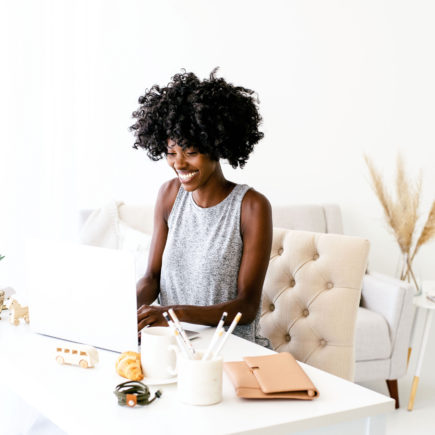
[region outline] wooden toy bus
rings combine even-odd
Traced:
[[[96,363],[98,363],[99,359],[97,350],[93,347],[84,345],[73,344],[55,348],[58,355],[56,355],[56,361],[60,364],[69,364],[78,365],[83,368],[87,368],[94,367]]]

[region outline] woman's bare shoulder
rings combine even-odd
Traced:
[[[269,201],[266,196],[252,188],[245,193],[242,203],[242,212],[249,213],[249,212],[254,213],[265,213],[271,212],[271,206]]]
[[[181,184],[178,178],[174,178],[167,181],[160,187],[156,203],[156,209],[158,209],[166,221],[171,211],[178,193]]]
[[[174,178],[169,180],[163,183],[160,188],[158,197],[176,196],[180,187],[181,183],[177,177]]]
[[[272,209],[269,200],[261,193],[251,188],[251,189],[247,191],[242,201],[241,214],[241,234],[253,234],[259,231],[268,233],[271,232],[272,226]]]

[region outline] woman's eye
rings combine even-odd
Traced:
[[[187,155],[190,156],[194,156],[198,154],[198,152],[188,152]]]

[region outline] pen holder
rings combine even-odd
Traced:
[[[219,403],[222,399],[223,358],[219,356],[215,358],[203,361],[201,359],[204,352],[196,352],[195,359],[189,359],[180,353],[178,353],[177,360],[177,371],[178,375],[177,388],[179,400],[185,403],[193,405],[210,405]]]

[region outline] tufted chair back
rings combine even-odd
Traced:
[[[355,363],[354,346],[354,336],[357,311],[359,305],[361,284],[366,266],[369,247],[368,240],[357,237],[274,228],[271,257],[263,289],[261,328],[262,334],[270,340],[273,348],[277,351],[288,351],[298,360],[349,380],[353,380]]]

